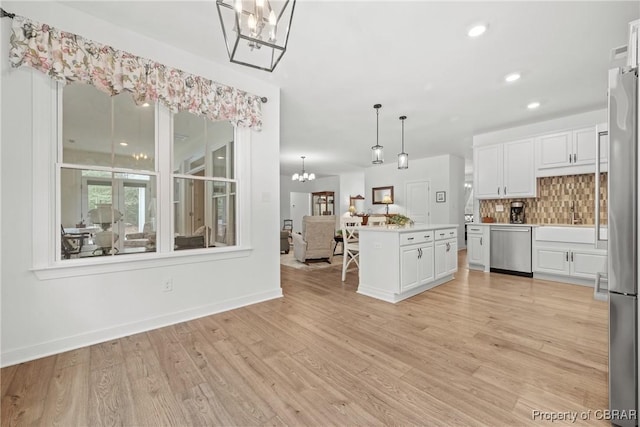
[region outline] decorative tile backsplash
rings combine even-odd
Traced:
[[[582,224],[591,225],[595,223],[595,211],[594,207],[595,193],[595,174],[574,175],[537,178],[538,198],[480,200],[480,217],[494,217],[496,222],[509,222],[510,202],[520,200],[526,202],[525,213],[527,223],[550,224],[571,224],[571,207],[573,202],[575,213],[575,218]],[[607,173],[600,173],[600,224],[607,224]],[[496,212],[497,204],[503,204],[504,212]]]

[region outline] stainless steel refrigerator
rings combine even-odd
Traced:
[[[637,419],[632,415],[638,411],[638,253],[638,154],[638,68],[630,69],[615,68],[609,72],[609,123],[608,222],[608,279],[609,301],[609,402],[613,424],[624,426],[638,426]]]

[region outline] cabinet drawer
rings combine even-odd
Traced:
[[[457,237],[457,229],[453,228],[449,229],[444,229],[436,230],[435,233],[435,240],[442,240]]]
[[[479,226],[467,226],[467,234],[475,234],[473,235],[479,234],[483,234],[483,227]]]
[[[411,244],[422,243],[428,242],[433,240],[433,230],[429,230],[427,231],[420,232],[402,233],[400,236],[400,245],[403,246]]]

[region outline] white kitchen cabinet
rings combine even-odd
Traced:
[[[433,241],[429,243],[412,245],[401,247],[400,274],[401,278],[400,283],[400,291],[403,292],[413,288],[430,282],[434,280],[434,256]]]
[[[485,199],[524,197],[536,197],[536,191],[534,144],[533,138],[501,144],[474,148],[474,171],[475,175],[474,190],[476,198]]]
[[[490,228],[488,225],[476,224],[467,224],[467,256],[468,268],[489,271],[490,251]]]
[[[584,285],[593,286],[597,273],[607,273],[607,251],[603,249],[595,249],[593,243],[593,229],[584,227],[561,227],[557,226],[547,227],[536,228],[533,246],[533,264],[534,276],[545,279],[563,281]]]
[[[596,152],[596,141],[598,130],[604,126],[600,125],[554,133],[540,136],[536,140],[536,177],[591,173],[595,170]],[[600,160],[603,165],[607,163],[608,141],[606,134],[601,140]],[[606,171],[606,166],[602,169]]]
[[[394,229],[386,227],[360,227],[359,232],[360,264],[358,293],[393,303],[397,302],[452,280],[457,266],[457,259],[443,257],[444,263],[443,270],[449,272],[436,278],[434,262],[435,261],[434,244],[437,232],[439,242],[446,240],[454,242],[449,247],[450,252],[457,251],[457,224],[439,224],[441,225],[417,226],[407,229]]]
[[[436,230],[436,240],[434,248],[435,256],[435,280],[452,274],[457,270],[457,230],[453,229],[447,230]]]

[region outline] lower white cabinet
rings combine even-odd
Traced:
[[[418,226],[407,229],[395,229],[384,227],[359,227],[359,240],[360,256],[358,293],[389,302],[395,303],[452,280],[457,269],[457,224],[434,226]],[[442,259],[442,269],[436,278],[435,259]],[[436,258],[435,243],[441,244],[443,256]]]
[[[447,238],[440,240],[436,240],[435,245],[435,280],[452,274],[456,272],[458,267],[457,262],[458,261],[457,254],[457,238]],[[436,239],[438,239],[438,233],[436,230]]]
[[[490,226],[469,223],[467,226],[467,260],[469,268],[483,270],[488,272],[490,265]]]
[[[400,272],[401,274],[401,292],[427,283],[434,280],[434,251],[433,242],[426,244],[405,246],[401,248]]]
[[[535,246],[533,258],[534,263],[533,272],[586,279],[590,281],[594,281],[598,272],[607,272],[607,255],[605,250],[577,248],[575,246],[555,247]]]

